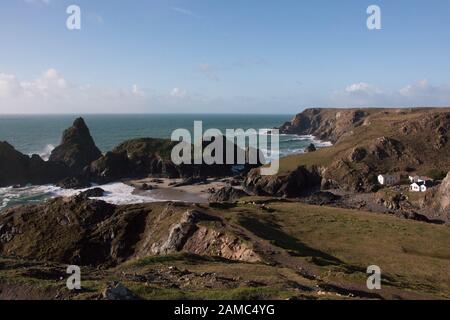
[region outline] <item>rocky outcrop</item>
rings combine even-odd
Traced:
[[[311,143],[306,149],[306,152],[309,153],[317,151],[317,149],[314,144]]]
[[[183,178],[198,177],[202,178],[211,177],[223,177],[235,175],[235,166],[226,164],[195,164],[191,155],[191,164],[186,164],[176,165],[171,159],[171,153],[174,146],[179,143],[163,139],[146,138],[129,140],[117,146],[112,152],[109,152],[91,164],[86,170],[87,175],[95,182],[104,183],[114,181],[123,178],[150,176],[158,176],[170,178]],[[246,172],[252,168],[259,166],[259,162],[253,165],[249,164],[243,165],[242,171]],[[230,148],[235,148],[235,156],[237,153],[237,146],[229,142],[224,141],[224,145],[231,144]],[[212,142],[205,142],[203,148],[207,148]],[[226,163],[225,155],[222,162]],[[258,159],[262,158],[261,154]]]
[[[171,159],[171,153],[174,146],[179,143],[164,139],[142,138],[125,141],[111,151],[102,156],[100,150],[96,147],[89,130],[82,118],[74,120],[73,126],[64,131],[61,144],[53,150],[48,161],[43,161],[37,154],[30,157],[23,155],[6,142],[0,142],[0,186],[6,186],[20,184],[40,184],[55,183],[64,188],[85,188],[90,186],[90,182],[107,183],[126,178],[145,177],[149,175],[171,178],[208,177],[221,177],[232,176],[236,174],[237,167],[226,163],[226,152],[222,160],[224,164],[195,164],[193,155],[191,155],[191,164],[176,165]],[[239,173],[246,172],[261,165],[263,156],[257,151],[257,163],[250,165],[249,157],[250,149],[243,150],[247,162],[238,169]],[[203,143],[203,151],[218,139],[223,139],[223,147],[228,146],[227,150],[234,150],[236,161],[239,147],[222,136]]]
[[[113,300],[111,301],[119,300],[123,301],[130,300],[137,300],[140,298],[139,297],[121,283],[119,282],[114,281],[110,283],[109,283],[102,293],[102,296],[104,300]]]
[[[63,179],[57,182],[56,185],[64,189],[81,189],[88,188],[92,185],[90,181],[86,176],[82,175],[77,175],[75,176],[70,176]]]
[[[133,177],[133,170],[132,165],[126,153],[127,152],[108,152],[103,156],[90,164],[90,166],[85,169],[85,171],[90,179],[91,180],[102,184],[107,183],[127,177]]]
[[[222,203],[226,202],[233,203],[243,197],[248,196],[248,195],[245,191],[228,186],[221,189],[213,194],[209,197],[209,202],[214,203]]]
[[[37,155],[27,156],[14,149],[15,148],[6,142],[0,142],[0,187],[15,185],[38,184],[42,184],[53,183],[67,176],[69,169],[63,164],[59,163],[47,162],[43,160]]]
[[[53,162],[60,162],[66,165],[75,173],[81,172],[87,165],[101,157],[102,154],[95,144],[88,128],[82,118],[79,118],[74,121],[73,126],[64,131],[61,144],[52,151],[49,160]]]
[[[94,198],[103,197],[105,194],[105,190],[104,190],[101,188],[95,187],[97,188],[93,188],[80,193],[79,196],[81,197],[90,198]]]
[[[288,173],[271,176],[261,176],[258,169],[254,169],[248,174],[244,182],[244,190],[251,194],[263,196],[270,196],[292,198],[303,196],[313,192],[320,188],[321,177],[317,170],[313,168],[314,169],[308,170],[305,166],[300,166],[294,171]]]
[[[343,136],[352,134],[353,129],[362,125],[368,114],[364,110],[356,109],[307,109],[297,115],[290,121],[280,127],[280,132],[287,134],[309,135],[313,135],[322,140],[326,140],[335,143]]]
[[[168,238],[160,245],[155,243],[152,249],[153,253],[158,254],[166,254],[181,251],[183,247],[187,241],[197,229],[196,223],[200,220],[202,213],[195,211],[186,211],[182,216],[179,222],[172,226],[169,232]]]
[[[62,198],[54,199],[39,205],[16,207],[5,211],[0,218],[0,255],[40,261],[51,261],[70,264],[100,266],[116,265],[134,257],[142,258],[149,256],[181,252],[194,253],[200,255],[218,256],[229,259],[252,262],[260,259],[257,253],[221,218],[205,212],[196,210],[182,204],[148,204],[117,206],[96,200],[91,200],[82,194],[68,199]]]
[[[435,207],[436,207],[445,212],[448,213],[448,217],[450,220],[450,172],[445,179],[442,182],[436,195],[435,202]]]
[[[378,185],[376,171],[366,163],[363,162],[359,163],[353,163],[345,159],[341,159],[335,161],[323,171],[322,176],[323,177],[322,184],[322,188],[323,190],[339,188],[347,191],[358,192],[368,192],[375,191]]]

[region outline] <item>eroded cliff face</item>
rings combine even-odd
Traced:
[[[426,176],[430,172],[447,172],[450,168],[450,109],[446,108],[371,109],[308,109],[298,115],[291,121],[285,124],[280,128],[282,133],[303,134],[311,134],[321,139],[332,141],[334,145],[326,150],[318,150],[313,155],[299,155],[288,160],[290,171],[294,168],[293,164],[297,161],[299,166],[305,163],[312,165],[319,163],[323,168],[321,175],[323,179],[322,187],[339,188],[352,191],[373,191],[377,184],[376,176],[381,173],[385,173],[406,176],[412,171]]]
[[[77,196],[72,198],[58,198],[39,205],[17,207],[7,210],[0,218],[0,255],[11,256],[40,261],[52,261],[62,263],[85,265],[115,265],[130,259],[181,252],[220,257],[232,260],[251,262],[261,261],[261,257],[245,239],[233,231],[233,227],[219,216],[200,210],[189,205],[177,204],[149,204],[122,206],[115,206],[101,201],[91,200],[84,197]]]
[[[366,111],[359,109],[307,109],[294,117],[290,122],[286,122],[280,129],[280,133],[290,134],[309,135],[313,135],[322,140],[330,141],[335,144],[343,135],[351,135],[354,128],[358,127],[364,124],[364,122],[368,115]]]
[[[450,218],[450,171],[449,173],[446,177],[442,182],[436,195],[436,197],[434,201],[436,207],[446,213],[447,213],[449,220]]]

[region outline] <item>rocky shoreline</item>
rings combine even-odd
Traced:
[[[437,134],[440,145],[433,145],[434,153],[449,152],[447,146],[450,113],[444,110],[422,109],[307,109],[280,127],[280,133],[310,135],[335,143],[332,147],[317,150],[314,145],[308,146],[306,154],[281,159],[281,172],[274,176],[261,176],[255,165],[246,165],[240,174],[236,175],[231,165],[175,165],[169,158],[175,143],[167,140],[148,138],[129,140],[103,155],[97,147],[83,118],[76,119],[71,127],[64,131],[60,145],[53,150],[47,162],[36,155],[29,157],[18,152],[6,142],[0,142],[0,167],[9,169],[0,171],[0,186],[19,186],[29,184],[54,184],[65,189],[88,189],[92,183],[101,184],[122,181],[135,188],[134,195],[148,195],[155,201],[179,201],[203,203],[231,198],[235,200],[246,195],[293,199],[298,201],[314,203],[311,199],[319,198],[317,204],[338,206],[357,209],[366,208],[373,212],[393,214],[401,217],[419,220],[448,222],[450,218],[446,212],[450,211],[448,188],[448,178],[428,193],[424,199],[415,203],[403,199],[399,193],[386,197],[381,196],[371,197],[381,188],[375,178],[377,173],[393,171],[400,176],[427,164],[414,150],[414,146],[409,144],[410,137],[403,135],[405,130],[412,134],[421,132],[418,127],[431,125],[423,120],[414,120],[401,121],[403,117],[424,113]],[[376,133],[391,135],[355,143],[355,132],[359,130],[370,131],[376,121],[384,117],[397,118],[393,134],[391,126]],[[320,200],[322,191],[338,196],[343,193],[350,196],[367,193],[360,202],[342,200],[329,202]],[[291,169],[285,170],[282,163],[296,163]],[[342,150],[335,156],[329,157],[334,150]],[[151,183],[161,178],[163,183]],[[325,164],[326,157],[331,158]],[[221,196],[214,197],[215,192]]]

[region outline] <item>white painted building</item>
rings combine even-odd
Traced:
[[[421,181],[423,182],[415,182],[410,185],[410,191],[415,192],[426,192],[427,190],[427,186],[425,181]]]
[[[381,174],[378,177],[378,182],[382,185],[394,185],[398,183],[399,183],[399,178],[395,176],[391,175]]]
[[[411,183],[420,183],[433,181],[434,180],[428,177],[422,176],[409,176],[409,179]]]

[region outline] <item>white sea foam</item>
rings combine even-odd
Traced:
[[[51,154],[51,153],[55,148],[55,146],[51,144],[47,144],[42,150],[35,152],[34,152],[29,155],[34,154],[38,154],[43,160],[47,161],[49,158]]]
[[[91,188],[77,190],[71,189],[63,189],[59,187],[51,185],[43,185],[41,186],[29,186],[21,188],[14,188],[10,187],[6,188],[0,188],[0,210],[6,208],[11,202],[22,203],[30,203],[42,201],[44,199],[59,197],[69,197],[74,196]],[[123,183],[118,182],[97,186],[105,190],[104,196],[94,199],[102,200],[109,203],[118,205],[127,204],[132,204],[153,202],[158,201],[150,196],[133,195],[134,188]]]
[[[105,195],[94,199],[102,200],[106,202],[119,205],[126,204],[131,204],[153,202],[157,201],[150,196],[146,196],[136,195],[133,194],[134,188],[126,184],[120,182],[103,185],[96,186],[101,188],[105,191]],[[62,196],[67,197],[76,195],[91,188],[78,190],[68,189],[60,189],[53,192],[56,196]]]

